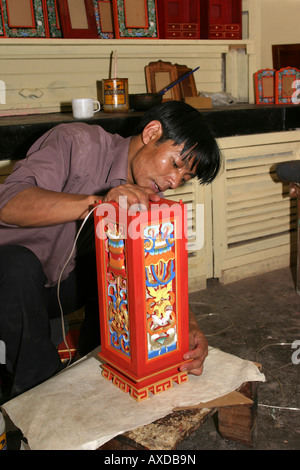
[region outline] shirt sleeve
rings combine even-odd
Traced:
[[[33,187],[38,187],[53,191],[61,192],[68,177],[68,172],[72,150],[73,138],[71,129],[62,124],[49,131],[37,141],[29,150],[25,159],[19,161],[15,166],[14,170],[6,179],[4,184],[0,185],[0,209],[13,197],[24,190]]]

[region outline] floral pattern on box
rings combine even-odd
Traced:
[[[255,80],[255,86],[256,104],[275,104],[275,69],[263,69],[256,72],[254,76]]]
[[[126,25],[125,11],[124,0],[114,0],[114,10],[115,32],[116,37],[123,38],[158,38],[157,17],[156,0],[146,0],[147,10],[148,28],[127,28]]]
[[[8,14],[6,0],[2,0],[3,26],[4,24],[4,35],[8,37],[46,37],[44,18],[44,14],[42,0],[33,0],[33,5],[34,19],[35,27],[9,27]]]
[[[56,0],[31,0],[32,15],[34,26],[30,27],[22,26],[16,26],[14,27],[9,24],[9,14],[7,0],[0,0],[0,37],[33,38],[33,37],[46,38],[46,37],[61,38],[62,34],[59,24]]]
[[[275,75],[275,87],[276,85],[275,94],[275,104],[295,104],[293,98],[298,94],[297,87],[297,83],[300,79],[300,70],[294,67],[284,67],[277,71]]]
[[[56,4],[57,0],[46,0],[47,9],[47,13],[49,29],[49,33],[50,37],[56,38],[60,38],[62,37],[62,33],[60,27],[58,23],[58,15],[57,6]],[[46,16],[46,11],[45,14]]]
[[[0,2],[0,37],[2,36],[3,38],[4,34],[4,27],[2,13],[2,6]]]
[[[113,39],[114,37],[114,32],[104,32],[102,29],[101,19],[100,14],[100,1],[98,0],[93,0],[94,5],[95,17],[97,25],[98,32],[99,38],[104,39]],[[111,0],[106,0],[108,1],[106,2],[111,4],[111,10],[112,8],[112,4]]]

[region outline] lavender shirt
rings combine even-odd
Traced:
[[[42,136],[29,150],[26,158],[17,163],[12,173],[0,187],[0,209],[4,206],[11,198],[23,190],[35,186],[53,191],[77,194],[98,195],[104,194],[111,188],[125,183],[127,179],[128,154],[130,138],[124,138],[116,134],[110,134],[97,125],[90,125],[82,123],[60,124]],[[47,286],[53,285],[57,283],[61,270],[70,254],[78,228],[78,221],[63,224],[38,228],[21,228],[0,222],[0,245],[11,244],[17,244],[27,247],[33,251],[40,260],[48,280]],[[62,280],[74,269],[76,249],[63,274]]]

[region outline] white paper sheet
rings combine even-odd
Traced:
[[[150,395],[149,399],[138,403],[111,383],[102,377],[99,360],[95,351],[59,374],[24,394],[6,403],[3,407],[14,423],[28,440],[29,447],[33,450],[69,450],[96,449],[117,435],[154,421],[167,415],[175,408],[191,406],[218,398],[231,392],[247,381],[265,381],[265,377],[254,364],[211,347],[205,362],[203,374],[199,377],[189,375],[189,381],[181,385],[174,384],[173,388],[158,395]]]

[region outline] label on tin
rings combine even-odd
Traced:
[[[6,433],[5,431],[1,436],[0,434],[0,451],[3,450],[7,450]]]
[[[126,95],[125,82],[122,80],[105,80],[104,87],[104,104],[109,105],[118,105],[125,104],[126,102]]]

